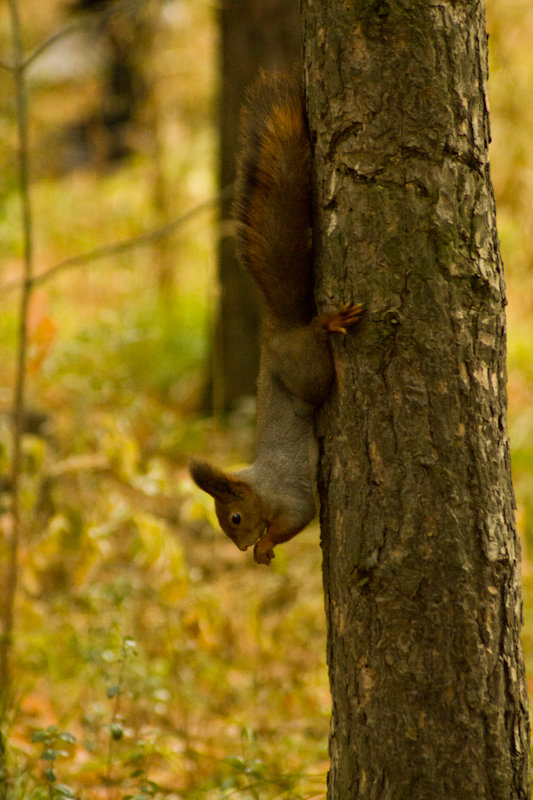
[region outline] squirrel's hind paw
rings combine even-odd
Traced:
[[[348,327],[354,324],[358,321],[363,310],[363,304],[354,304],[348,301],[339,309],[333,312],[321,316],[321,323],[323,328],[328,332],[338,332],[346,335]]]

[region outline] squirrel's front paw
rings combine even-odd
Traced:
[[[254,557],[255,561],[259,564],[270,565],[271,560],[275,557],[273,550],[269,543],[264,540],[260,540],[254,547]]]

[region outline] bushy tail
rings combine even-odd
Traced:
[[[313,310],[312,282],[310,203],[310,144],[306,124],[299,76],[295,73],[262,74],[248,90],[241,118],[241,134],[234,208],[237,219],[238,251],[241,261],[263,291],[269,312],[287,325],[309,321]]]

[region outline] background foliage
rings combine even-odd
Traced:
[[[34,289],[29,316],[28,409],[25,420],[21,495],[24,531],[21,547],[12,662],[15,679],[3,717],[9,775],[0,795],[11,798],[71,797],[88,798],[318,798],[324,795],[330,703],[325,662],[325,638],[317,528],[311,528],[280,551],[271,570],[257,568],[214,529],[210,502],[192,487],[185,468],[190,454],[207,453],[222,464],[248,459],[253,435],[250,410],[244,403],[225,427],[200,415],[215,290],[215,231],[213,210],[203,209],[167,237],[82,266],[66,266]],[[89,20],[42,52],[28,71],[33,206],[37,273],[43,273],[72,256],[160,227],[215,194],[216,26],[213,5],[195,0],[170,0],[164,4],[151,40],[144,42],[138,67],[150,90],[126,132],[128,157],[111,160],[98,113],[103,98],[103,29]],[[492,166],[509,297],[509,376],[510,426],[519,524],[524,543],[525,645],[529,671],[533,676],[532,574],[527,554],[533,540],[533,371],[529,357],[532,342],[533,220],[533,108],[526,102],[533,79],[533,8],[527,0],[488,0],[491,53]],[[21,241],[15,160],[16,136],[11,76],[0,72],[0,253],[0,471],[9,475],[11,414]],[[76,20],[63,0],[25,0],[20,5],[27,53]],[[8,63],[12,46],[5,4],[0,9],[0,58]],[[9,480],[0,478],[3,512],[9,500]],[[6,555],[5,537],[0,540],[0,559]]]

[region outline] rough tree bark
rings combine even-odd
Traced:
[[[315,235],[318,309],[347,300],[364,301],[367,313],[358,330],[334,345],[338,383],[318,422],[322,453],[320,478],[329,668],[333,701],[328,798],[367,800],[506,800],[529,797],[527,700],[520,640],[521,610],[518,540],[515,527],[506,424],[505,293],[488,162],[487,43],[483,3],[472,0],[378,0],[304,0],[305,60],[310,128],[315,145]]]

